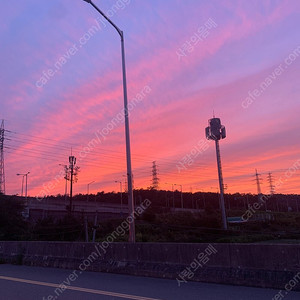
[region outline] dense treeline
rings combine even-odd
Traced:
[[[183,207],[186,208],[195,209],[216,210],[219,206],[219,193],[203,192],[191,193],[183,192],[181,196],[181,191],[175,190],[173,193],[172,191],[144,189],[140,189],[138,190],[134,190],[134,199],[136,204],[140,203],[145,199],[149,199],[154,207],[177,208],[181,208],[181,204],[183,201]],[[294,211],[300,211],[300,195],[290,195],[276,194],[271,196],[267,195],[266,205],[264,207],[268,210],[281,212]],[[227,210],[246,210],[250,204],[251,205],[258,201],[258,196],[253,194],[244,194],[237,193],[233,194],[225,194],[225,204]],[[89,202],[120,204],[120,193],[111,192],[109,193],[99,192],[96,194],[91,194],[88,196],[84,194],[78,194],[73,197],[74,201],[87,201],[87,197]],[[59,200],[64,201],[65,197],[64,195],[58,195],[56,196],[48,196],[46,200]],[[122,197],[123,204],[127,204],[127,194],[123,192]]]
[[[174,211],[169,207],[173,205],[173,198],[176,208],[181,207],[181,194],[177,191],[173,193],[166,191],[139,190],[135,192],[135,199],[138,205],[142,199],[149,198],[152,204],[136,221],[136,240],[142,242],[251,242],[284,239],[300,241],[300,214],[296,212],[297,205],[292,201],[299,200],[299,196],[293,195],[276,195],[269,198],[270,202],[266,204],[269,210],[275,207],[270,218],[257,219],[253,217],[250,221],[242,224],[231,224],[228,231],[222,231],[221,226],[221,217],[218,207],[218,195],[214,193],[197,193],[193,194],[183,193],[184,207],[197,207],[201,210],[185,211]],[[91,241],[94,229],[96,232],[96,241],[105,240],[124,220],[126,216],[108,220],[99,219],[96,228],[91,221],[86,224],[83,216],[75,219],[71,214],[66,214],[63,218],[58,220],[48,216],[33,223],[26,217],[26,204],[18,197],[0,195],[0,240],[42,240],[71,241],[83,241],[87,239]],[[256,195],[226,195],[227,216],[231,217],[244,215],[247,205],[252,205],[258,200]],[[118,204],[120,200],[120,193],[99,193],[95,195],[90,195],[89,201]],[[126,231],[114,241],[128,241],[128,232]],[[63,201],[64,197],[60,195],[56,197],[48,197],[47,201]],[[74,201],[86,201],[86,195],[78,195],[74,197]],[[266,215],[264,206],[262,210],[254,212],[255,216],[260,215]],[[277,213],[277,208],[283,210]],[[125,197],[124,193],[123,198],[125,204]],[[276,199],[281,200],[276,203]],[[87,238],[85,228],[87,228]]]

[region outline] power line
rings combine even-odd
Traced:
[[[6,130],[6,132],[8,132],[12,134],[8,136],[18,141],[23,141],[27,143],[28,144],[32,143],[34,144],[38,144],[50,146],[67,150],[71,150],[70,149],[71,146],[74,150],[80,147],[83,148],[84,146],[78,144],[70,143],[51,138],[52,141],[57,141],[57,143],[53,143],[49,142],[49,139],[44,138],[28,134],[24,134]],[[103,153],[98,151],[110,152],[110,156],[112,156],[111,153],[118,153],[123,155],[125,153],[111,149],[106,149],[98,147],[97,146],[97,150],[92,148],[91,153],[99,153],[102,155]],[[143,158],[143,162],[146,159],[150,161],[154,160],[148,156],[143,155],[139,154],[134,154],[136,155],[133,155],[135,160],[142,160]],[[159,160],[166,164],[177,164],[179,160],[175,160],[164,158],[159,158]],[[25,137],[27,138],[18,137],[18,135],[20,135]],[[40,139],[44,140],[46,141],[39,141]],[[70,146],[65,146],[65,144],[67,144]]]
[[[35,149],[23,149],[21,150],[26,152],[24,153],[44,154],[50,157],[62,160],[65,158],[65,154],[53,154],[53,151],[47,150],[46,151],[34,148]],[[95,161],[95,159],[84,157],[86,158],[82,158],[82,160],[79,164],[84,164],[92,166],[96,166]],[[9,145],[8,149],[14,150],[17,151],[21,149],[16,148],[20,145],[15,145],[11,142],[7,145]],[[104,156],[109,158],[113,158],[122,159],[123,163],[125,164],[124,160],[123,162],[123,157],[111,155],[103,154],[100,156]],[[109,166],[114,166],[118,169],[120,169],[120,162],[110,162]],[[165,164],[163,165],[170,166],[175,169],[175,164]],[[142,166],[138,168],[135,172],[139,172],[139,168],[144,170],[145,169],[143,165]],[[144,164],[146,164],[147,163],[143,160],[139,160]],[[203,171],[203,167],[199,166],[196,168],[201,168]],[[148,176],[149,172],[147,172]]]

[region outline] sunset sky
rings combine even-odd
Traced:
[[[263,193],[269,193],[268,172],[272,172],[277,193],[300,193],[300,1],[296,0],[129,0],[93,0],[125,33],[125,43],[130,119],[132,163],[135,188],[148,188],[151,184],[152,161],[157,163],[161,189],[171,189],[171,184],[183,185],[183,191],[218,191],[218,182],[214,141],[205,140],[205,128],[214,113],[226,127],[227,137],[220,142],[224,182],[227,186],[227,192],[256,192],[254,172],[256,168],[261,175]],[[120,190],[116,181],[124,181],[126,172],[124,122],[120,117],[123,107],[120,39],[116,31],[87,3],[81,0],[51,0],[47,1],[29,0],[2,1],[0,16],[0,98],[1,104],[0,119],[4,119],[6,132],[5,151],[6,194],[21,194],[21,178],[15,174],[29,172],[28,187],[30,196],[64,193],[64,180],[54,180],[63,168],[58,164],[67,164],[71,149],[81,170],[73,193],[86,193],[88,182],[95,181],[90,187],[90,192]],[[184,164],[184,169],[179,169],[180,163]]]

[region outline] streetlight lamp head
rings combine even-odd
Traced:
[[[91,4],[91,0],[82,0],[84,1]]]

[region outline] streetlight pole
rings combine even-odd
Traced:
[[[95,182],[96,181],[93,181],[87,184],[87,203],[89,199],[89,185]]]
[[[23,193],[24,179],[25,176],[25,194],[26,204],[27,202],[27,177],[30,172],[28,172],[24,174],[19,173],[15,175],[19,176],[23,176],[22,179],[22,191],[21,196],[23,196]]]
[[[121,40],[122,65],[123,81],[124,106],[125,127],[126,145],[127,166],[128,198],[129,213],[133,218],[134,212],[133,190],[132,185],[132,175],[131,158],[130,141],[129,122],[128,109],[127,90],[126,75],[125,56],[124,35],[123,31],[116,26],[94,3],[90,0],[83,0],[90,4],[110,23],[116,30],[120,36]],[[133,220],[130,224],[129,231],[129,242],[135,243],[135,226],[134,217]]]
[[[25,199],[26,207],[26,211],[29,217],[29,209],[27,195],[27,190],[28,192],[27,185],[27,177],[30,172],[26,172],[28,173],[22,174],[19,173],[15,175],[20,176],[22,176],[22,198],[23,196],[23,192],[24,178],[25,176]]]
[[[25,175],[26,179],[26,183],[25,187],[26,186],[25,193],[26,203],[27,201],[27,190],[28,192],[27,183],[28,182],[27,179],[29,172]]]

